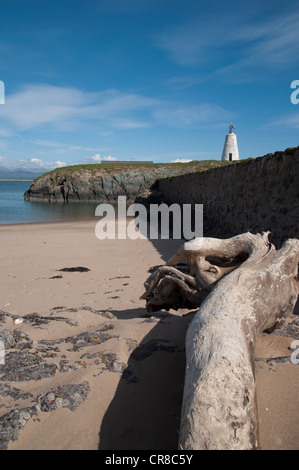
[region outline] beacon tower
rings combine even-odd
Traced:
[[[230,161],[239,160],[239,154],[236,134],[231,130],[236,128],[233,124],[229,124],[229,132],[226,136],[221,160],[224,161]]]

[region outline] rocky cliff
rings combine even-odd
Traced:
[[[160,180],[159,187],[163,200],[168,204],[176,203],[183,204],[203,204],[204,216],[204,235],[208,235],[206,228],[213,227],[217,233],[231,236],[248,231],[271,231],[270,240],[278,245],[284,240],[290,237],[299,238],[299,147],[278,152],[254,159],[233,163],[226,167],[212,169],[207,171]]]
[[[298,237],[299,215],[299,146],[257,158],[234,162],[195,162],[191,164],[137,165],[90,165],[70,167],[52,171],[36,179],[25,194],[25,199],[31,201],[60,202],[116,202],[119,195],[126,195],[128,204],[135,201],[147,204],[160,202],[161,198],[168,204],[176,203],[183,204],[204,204],[204,236],[210,235],[209,230],[216,236],[231,236],[247,231],[271,231],[271,241],[278,245],[288,237]],[[149,188],[154,188],[158,198],[153,197]]]
[[[116,202],[118,196],[122,195],[126,196],[128,202],[133,202],[137,196],[146,195],[150,189],[159,179],[196,171],[201,168],[207,168],[213,163],[209,162],[195,162],[190,164],[138,165],[122,165],[116,163],[112,165],[81,165],[58,169],[43,175],[32,182],[29,190],[25,192],[24,198],[29,201],[50,202]],[[212,166],[221,165],[221,162],[214,162]]]

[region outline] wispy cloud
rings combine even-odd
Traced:
[[[158,103],[155,99],[132,93],[123,93],[117,90],[107,90],[95,93],[82,91],[77,89],[47,85],[26,85],[23,89],[7,97],[5,106],[0,109],[0,120],[11,125],[18,130],[40,129],[46,125],[48,129],[65,130],[76,130],[81,123],[104,122],[106,126],[118,128],[136,128],[145,126],[144,118],[138,118],[138,111],[148,111]]]
[[[24,131],[47,132],[53,131],[57,132],[74,131],[82,129],[98,129],[101,134],[115,130],[128,130],[144,128],[162,124],[166,126],[181,127],[229,120],[234,118],[231,112],[225,110],[217,105],[205,103],[199,105],[187,104],[158,99],[129,92],[125,93],[117,90],[108,90],[92,93],[72,88],[56,87],[49,85],[27,85],[21,90],[7,97],[7,104],[0,109],[0,120],[6,127],[10,124],[12,130],[20,132]],[[62,146],[58,141],[41,138],[36,134],[35,138],[30,141],[36,145],[41,145],[58,149]]]
[[[5,156],[0,156],[0,167],[10,170],[16,170],[39,171],[42,173],[57,168],[63,167],[69,165],[69,163],[60,160],[56,160],[46,161],[41,158],[32,158],[10,159]],[[82,158],[75,161],[71,164],[92,164],[104,162],[113,162],[119,159],[110,155],[102,155],[99,153],[94,154],[94,155]]]
[[[27,85],[20,91],[7,96],[6,106],[0,109],[0,117],[11,123],[15,127],[21,130],[25,130],[39,127],[45,124],[50,125],[54,125],[71,119],[78,114],[78,110],[87,105],[86,98],[82,92],[72,89],[65,89],[48,85]]]
[[[0,129],[0,137],[11,137],[15,135],[15,134],[11,129],[5,128],[7,129],[4,128]]]
[[[299,9],[294,7],[287,13],[274,16],[271,11],[258,20],[251,14],[246,9],[242,12],[231,9],[223,14],[208,18],[202,15],[188,22],[174,26],[156,36],[156,44],[167,52],[171,60],[183,66],[188,67],[208,66],[208,70],[202,70],[204,74],[209,74],[211,70],[225,74],[241,72],[246,68],[256,72],[256,68],[264,69],[277,66],[281,69],[297,63],[299,52]],[[198,83],[199,77],[190,77],[184,83]],[[221,66],[224,56],[227,66]],[[213,30],[211,33],[211,24],[213,24]]]
[[[31,143],[38,146],[45,147],[53,148],[55,149],[65,147],[66,144],[61,142],[48,140],[42,139],[34,139],[29,141],[31,142]]]
[[[76,88],[37,84],[25,86],[17,92],[8,95],[5,106],[0,108],[0,126],[3,130],[0,146],[2,154],[8,157],[0,163],[8,168],[39,169],[45,171],[71,163],[97,163],[101,161],[112,161],[116,159],[115,154],[121,155],[123,151],[119,142],[124,134],[139,130],[153,130],[162,128],[185,129],[198,129],[215,128],[235,119],[236,113],[212,103],[195,104],[189,101],[179,100],[170,98],[160,99],[135,92],[112,89],[94,92],[88,92]],[[189,158],[188,154],[174,156],[174,158]]]
[[[66,142],[52,140],[38,139],[39,138],[35,139],[29,140],[29,142],[38,147],[48,148],[52,149],[53,153],[78,151],[89,152],[96,152],[100,149],[98,147],[94,147],[75,145],[70,144]]]
[[[286,129],[299,129],[299,115],[298,113],[296,114],[291,114],[278,117],[274,118],[269,122],[262,127],[265,129],[267,129],[280,127]]]
[[[175,26],[157,35],[156,40],[157,46],[165,50],[169,55],[171,60],[183,66],[193,66],[206,61],[208,58],[208,50],[215,45],[215,39],[210,35],[206,36],[206,31],[203,31],[201,27],[201,19],[181,25]]]
[[[236,114],[232,112],[228,111],[217,105],[207,103],[200,105],[186,105],[170,104],[168,103],[156,110],[154,112],[155,119],[159,122],[170,127],[188,127],[192,126],[201,127],[210,127],[236,118]]]
[[[281,66],[290,63],[297,63],[299,48],[299,12],[297,8],[297,12],[293,10],[289,13],[257,24],[252,24],[239,30],[232,36],[232,40],[245,42],[249,45],[246,56],[245,61],[256,62],[276,65],[278,64]]]

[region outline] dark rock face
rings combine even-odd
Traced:
[[[55,364],[46,364],[37,353],[32,353],[28,351],[15,351],[7,354],[5,364],[0,366],[1,381],[12,382],[20,381],[39,380],[55,375],[57,368]]]
[[[26,422],[34,416],[37,416],[40,411],[45,412],[50,412],[60,408],[69,408],[72,412],[85,401],[90,390],[90,385],[86,381],[79,384],[71,384],[60,386],[47,392],[42,393],[38,396],[34,405],[12,410],[0,417],[0,450],[7,450],[10,441],[15,441],[18,439],[19,431],[25,426]],[[16,397],[20,398],[24,395],[18,389],[11,387],[5,392],[15,398]]]
[[[188,166],[181,165],[177,166],[166,165],[149,167],[143,166],[125,168],[119,167],[112,168],[88,169],[83,169],[79,171],[75,171],[69,168],[48,173],[33,181],[29,190],[25,192],[24,196],[25,200],[43,202],[106,202],[110,203],[117,202],[117,198],[122,195],[127,197],[127,202],[130,203],[134,202],[135,198],[147,192],[158,179],[181,174],[188,172],[197,170],[197,164]]]
[[[298,238],[299,216],[299,147],[288,149],[251,160],[237,162],[222,168],[215,168],[208,171],[159,180],[159,190],[165,203],[194,204],[203,204],[204,222],[203,231],[205,236],[210,236],[207,232],[208,227],[217,228],[218,233],[223,234],[228,237],[248,231],[254,232],[271,231],[270,240],[278,247],[286,238]]]
[[[85,401],[90,390],[90,385],[86,381],[80,384],[71,384],[60,386],[45,393],[40,394],[37,398],[37,402],[41,405],[40,406],[41,411],[46,412],[53,411],[57,409],[66,407],[73,411]]]
[[[26,200],[50,202],[83,202],[116,203],[119,195],[127,196],[127,203],[139,202],[147,206],[164,202],[168,204],[203,204],[204,218],[204,236],[231,236],[248,231],[271,231],[270,240],[278,246],[287,238],[298,237],[299,207],[299,146],[254,159],[229,163],[225,165],[220,162],[210,162],[211,170],[207,162],[195,162],[191,165],[163,165],[122,167],[118,166],[76,170],[69,168],[54,171],[44,175],[33,182],[24,196]],[[212,232],[208,234],[210,226]]]

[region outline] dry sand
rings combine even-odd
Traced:
[[[7,345],[5,366],[0,367],[0,438],[4,449],[49,449],[158,450],[177,449],[185,364],[184,343],[186,331],[194,313],[184,310],[158,313],[151,317],[146,311],[144,302],[139,299],[150,267],[163,264],[180,245],[180,241],[172,240],[151,242],[147,240],[98,240],[94,234],[95,221],[42,224],[25,224],[0,227],[0,330],[5,330]],[[299,438],[297,414],[299,402],[298,398],[299,366],[291,364],[289,360],[271,364],[266,358],[290,355],[291,337],[270,335],[259,338],[256,353],[258,360],[256,370],[261,449],[299,449]],[[84,266],[90,270],[85,272],[63,272],[59,269]]]

